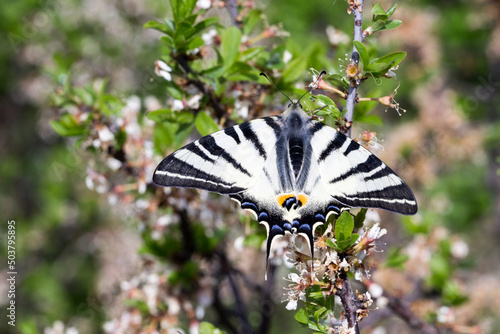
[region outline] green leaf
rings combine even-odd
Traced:
[[[337,247],[337,246],[331,239],[327,239],[325,243],[327,246],[333,249],[336,249]]]
[[[396,52],[388,54],[378,59],[378,62],[387,63],[391,63],[393,67],[397,65],[405,58],[407,53],[405,52],[399,51],[401,52]]]
[[[388,20],[385,24],[380,30],[386,30],[393,29],[399,27],[402,23],[402,21],[398,20]]]
[[[370,59],[368,50],[364,44],[358,41],[354,41],[354,45],[360,56],[363,66],[364,67],[368,65]]]
[[[189,41],[188,45],[187,43],[187,48],[188,50],[192,50],[200,47],[204,45],[204,41],[201,37],[197,37]]]
[[[194,116],[192,112],[185,111],[175,112],[169,109],[160,109],[146,113],[146,117],[158,123],[159,122],[185,123],[192,123],[194,119]]]
[[[155,150],[158,154],[163,156],[173,144],[174,140],[175,131],[177,130],[177,126],[175,124],[167,122],[162,123],[157,123],[153,130],[153,141]]]
[[[242,62],[246,62],[255,58],[261,53],[264,51],[265,51],[265,47],[252,47],[254,48],[250,48],[242,52],[240,56],[240,61]]]
[[[282,80],[286,82],[296,82],[303,74],[307,67],[307,63],[306,59],[302,57],[298,57],[290,61],[285,69],[282,74]]]
[[[294,317],[299,323],[307,325],[309,321],[308,315],[306,310],[303,308],[302,307],[294,316]]]
[[[394,13],[397,7],[397,4],[394,4],[386,13],[388,18],[390,18]]]
[[[143,28],[148,29],[154,29],[164,33],[171,36],[174,34],[174,28],[173,24],[170,20],[166,19],[165,20],[166,23],[162,23],[155,21],[149,21],[143,25]]]
[[[55,132],[62,136],[79,136],[85,134],[86,130],[84,126],[76,122],[72,115],[68,113],[62,115],[59,121],[52,120],[50,123]]]
[[[194,26],[194,29],[195,33],[201,32],[202,31],[210,27],[215,25],[219,22],[219,18],[217,17],[211,17],[201,21]]]
[[[174,48],[174,41],[172,37],[168,35],[167,35],[159,37],[161,42],[162,42],[170,48]]]
[[[443,288],[442,297],[443,303],[446,305],[458,306],[459,305],[466,301],[467,301],[468,297],[462,293],[461,289],[460,288],[456,283],[452,281],[447,281],[449,282],[446,282]]]
[[[374,75],[379,75],[377,76],[385,75],[389,69],[394,67],[398,65],[406,56],[406,52],[394,52],[377,59],[375,59],[364,69],[368,72]]]
[[[362,208],[357,214],[354,218],[354,224],[355,228],[359,228],[362,227],[365,219],[367,210],[366,208]]]
[[[323,307],[319,309],[314,313],[314,318],[319,325],[319,323],[320,317],[327,312],[327,308],[325,307]]]
[[[402,24],[402,21],[398,20],[389,20],[385,21],[381,20],[378,20],[372,24],[372,31],[374,32],[392,29],[396,28]]]
[[[178,100],[182,100],[183,96],[182,91],[178,85],[171,81],[164,81],[166,85],[166,89],[169,95],[175,99]]]
[[[188,17],[192,12],[195,6],[197,0],[171,0],[170,2],[174,19],[174,22],[177,23]]]
[[[337,241],[338,242],[347,241],[350,235],[351,235],[354,228],[354,220],[352,216],[348,211],[344,211],[337,219],[336,223],[335,224],[335,237]]]
[[[225,334],[226,332],[219,329],[215,328],[215,326],[209,323],[204,321],[205,322],[201,322],[198,328],[198,333],[201,334]]]
[[[387,16],[387,15],[386,11],[382,8],[380,4],[376,3],[372,8],[372,11],[371,11],[373,15],[376,15]]]
[[[224,67],[226,70],[231,67],[238,57],[239,53],[239,49],[241,41],[241,32],[237,27],[231,26],[224,31],[221,36],[221,55],[224,61]]]
[[[401,253],[402,249],[401,247],[397,247],[393,248],[389,248],[387,258],[385,262],[385,266],[388,267],[394,268],[403,269],[404,267],[405,262],[408,260],[409,256],[405,254]]]
[[[206,322],[201,322],[198,328],[198,330],[199,334],[213,334],[215,329],[215,327],[213,324]]]
[[[258,23],[262,21],[261,17],[262,13],[262,11],[258,9],[252,9],[245,17],[243,23],[243,33],[244,35],[248,35],[254,31],[255,27]]]
[[[195,120],[195,125],[199,133],[203,136],[213,133],[219,130],[219,128],[216,122],[209,115],[204,112],[199,112],[196,117]]]

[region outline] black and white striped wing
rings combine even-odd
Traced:
[[[326,191],[329,197],[346,207],[378,208],[403,214],[411,215],[417,213],[417,203],[411,190],[402,179],[393,172],[389,167],[373,154],[359,144],[332,128],[315,121],[314,132],[311,138],[311,144],[316,163],[317,172],[322,178],[322,191]]]
[[[164,159],[157,167],[153,176],[153,182],[158,185],[172,187],[182,187],[202,189],[222,194],[233,194],[242,192],[254,185],[261,177],[265,163],[270,153],[275,151],[276,133],[268,124],[275,116],[246,122],[206,136],[181,148]]]

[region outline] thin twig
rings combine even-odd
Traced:
[[[353,121],[354,108],[356,101],[358,83],[356,79],[352,79],[350,83],[349,91],[347,96],[346,103],[346,107],[345,119],[349,122]],[[353,10],[354,20],[354,41],[363,42],[362,16],[362,12],[363,8],[364,0],[358,0],[356,8]],[[351,57],[353,62],[359,63],[359,54],[353,45],[353,51]],[[351,132],[351,128],[349,125],[345,134],[350,138]]]

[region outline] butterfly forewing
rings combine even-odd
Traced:
[[[170,155],[159,164],[153,176],[153,182],[158,185],[174,187],[186,187],[203,189],[222,194],[232,194],[241,192],[249,188],[259,180],[263,171],[264,164],[270,152],[274,152],[275,140],[275,131],[269,127],[264,119],[259,119],[229,128],[204,137],[183,147]]]

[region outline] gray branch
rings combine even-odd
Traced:
[[[358,84],[355,80],[351,80],[348,94],[346,100],[346,107],[345,119],[349,122],[353,122],[354,107],[356,102],[357,96],[357,92]],[[357,9],[353,10],[354,20],[354,41],[362,42],[364,38],[363,36],[362,21],[362,13],[364,2],[364,0],[358,0],[359,5]],[[351,58],[354,62],[359,63],[359,54],[353,45],[353,50]],[[351,127],[348,128],[345,134],[349,137],[351,136]]]

